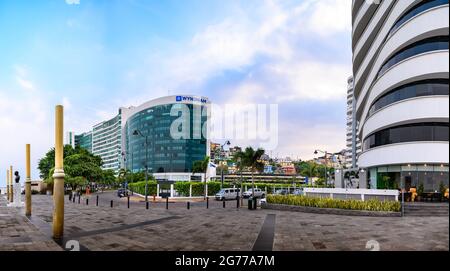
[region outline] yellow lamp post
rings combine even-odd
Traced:
[[[9,183],[9,170],[7,170],[6,173],[6,186],[7,200],[9,203],[10,198],[10,194]]]
[[[65,176],[63,168],[63,106],[57,105],[55,109],[55,168],[53,176],[54,180],[53,198],[54,202],[53,219],[53,239],[62,239],[63,235],[64,225],[64,178]]]
[[[25,192],[25,203],[26,207],[25,214],[27,216],[31,216],[31,179],[30,160],[30,144],[26,144],[26,173]]]
[[[9,185],[10,191],[10,198],[9,198],[11,203],[12,203],[14,198],[13,183],[13,168],[14,167],[10,166],[10,172],[9,170],[10,176],[10,187]]]

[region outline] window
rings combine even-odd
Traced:
[[[449,141],[449,123],[415,123],[417,124],[412,124],[394,127],[379,131],[373,134],[368,136],[364,141],[364,150],[366,150],[380,146],[398,143],[406,142],[429,141]]]
[[[421,54],[427,52],[440,50],[449,49],[449,36],[438,36],[419,41],[408,46],[404,48],[395,54],[387,61],[383,65],[378,73],[377,79],[383,74],[390,68],[396,64],[400,62],[413,56]]]
[[[417,15],[424,12],[425,11],[438,6],[442,5],[449,4],[449,0],[425,0],[421,1],[415,6],[409,10],[401,17],[400,17],[391,29],[388,35],[388,38],[393,35],[394,32],[399,28],[407,21]]]
[[[401,86],[385,94],[376,100],[372,105],[369,110],[369,116],[373,115],[378,110],[387,106],[391,104],[399,101],[416,97],[426,96],[441,95],[449,95],[449,88],[448,79],[433,79],[431,80],[427,80],[416,82]]]

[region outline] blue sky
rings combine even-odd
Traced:
[[[277,103],[279,107],[279,146],[271,153],[309,159],[316,147],[337,152],[345,147],[346,78],[351,74],[351,58],[350,37],[351,33],[350,0],[164,0],[53,0],[29,1],[1,0],[0,5],[0,152],[0,173],[11,164],[23,172],[25,144],[32,143],[33,179],[38,178],[37,161],[53,144],[53,112],[55,104],[65,104],[66,130],[81,132],[89,129],[92,125],[116,114],[119,106],[138,105],[148,100],[168,94],[187,93],[207,96],[215,103]],[[0,178],[0,187],[4,182],[4,173]]]

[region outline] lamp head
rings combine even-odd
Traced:
[[[135,136],[139,135],[139,134],[138,130],[134,130],[133,135]]]
[[[315,149],[314,154],[317,155],[318,153],[317,149],[316,151]]]

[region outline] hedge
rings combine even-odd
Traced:
[[[320,198],[303,196],[291,195],[267,195],[267,203],[300,206],[312,207],[321,208],[333,208],[351,210],[379,211],[390,212],[400,212],[401,208],[400,202],[392,201],[387,201],[371,200],[367,201],[349,200],[345,200],[326,198]]]
[[[132,183],[128,184],[129,189],[132,191],[142,195],[145,195],[145,183],[147,182],[143,181],[145,182],[140,182]],[[157,193],[157,183],[154,181],[149,181],[148,184],[148,195],[156,195]]]

